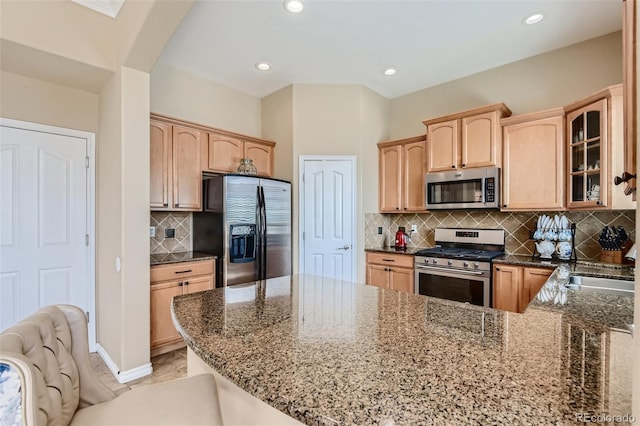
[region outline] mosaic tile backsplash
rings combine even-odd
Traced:
[[[150,239],[150,254],[160,254],[192,251],[192,214],[189,212],[151,212],[150,217],[150,226],[156,226],[156,236]],[[165,229],[170,228],[175,229],[175,238],[165,238]]]
[[[598,238],[603,226],[623,226],[635,242],[635,210],[612,211],[527,212],[517,212],[505,213],[494,211],[466,210],[455,210],[453,211],[438,211],[421,214],[389,214],[365,213],[365,247],[379,247],[393,245],[395,233],[399,226],[404,226],[409,234],[412,225],[417,225],[417,232],[411,234],[409,247],[432,247],[434,243],[434,228],[439,227],[501,228],[506,230],[505,252],[512,254],[531,255],[535,250],[534,241],[529,238],[534,229],[539,215],[546,214],[550,216],[564,214],[571,222],[576,223],[575,243],[578,260],[598,260],[600,253]],[[382,227],[383,233],[378,235],[378,227]]]

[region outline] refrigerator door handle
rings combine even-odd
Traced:
[[[259,189],[260,193],[260,197],[259,202],[261,212],[261,216],[260,220],[261,224],[261,232],[260,236],[261,244],[261,256],[260,260],[261,266],[261,272],[260,279],[266,279],[267,271],[267,228],[266,209],[265,202],[264,187],[260,186]]]

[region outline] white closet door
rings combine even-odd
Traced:
[[[87,156],[88,143],[86,138],[69,136],[2,125],[0,131],[0,329],[4,329],[43,306],[51,304],[64,303],[74,304],[90,312],[93,305],[89,299],[93,282],[89,274],[88,217],[89,212],[88,195],[88,176],[85,160]]]

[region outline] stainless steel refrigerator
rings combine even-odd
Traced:
[[[283,276],[291,274],[292,251],[291,246],[291,184],[285,181],[242,175],[230,175],[218,176],[204,174],[203,179],[203,211],[193,213],[193,250],[218,255],[216,285],[218,287]]]

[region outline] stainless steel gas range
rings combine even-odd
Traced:
[[[490,308],[492,304],[491,260],[504,254],[505,240],[505,231],[501,229],[435,228],[435,247],[418,251],[415,256],[415,292],[419,294],[451,300],[469,303]]]

